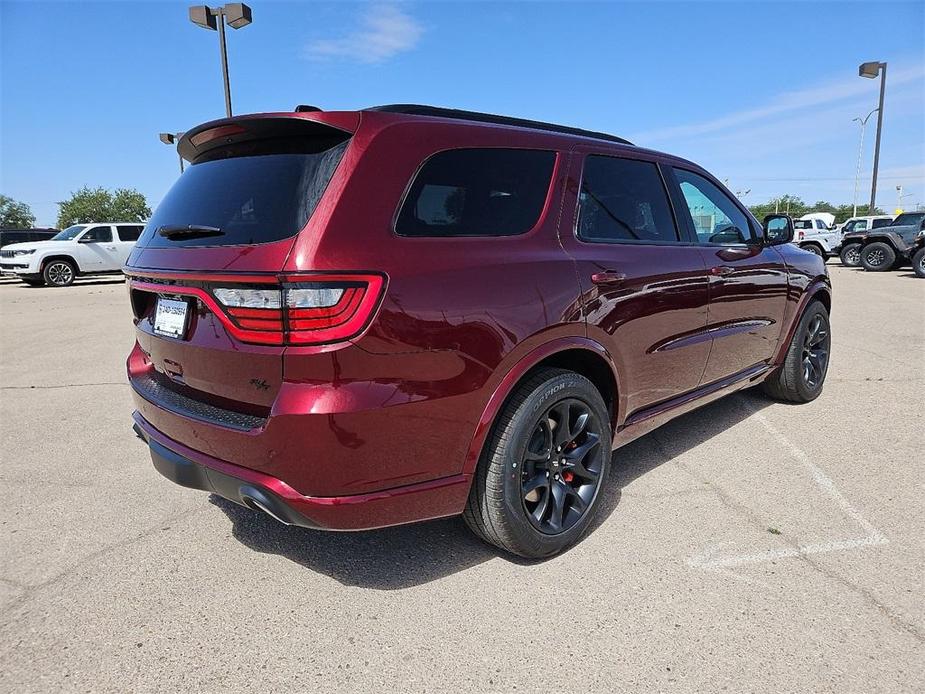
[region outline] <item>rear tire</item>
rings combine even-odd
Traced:
[[[544,367],[517,387],[497,416],[482,453],[464,514],[465,523],[481,539],[515,555],[531,559],[551,557],[576,543],[588,528],[600,504],[600,488],[607,477],[612,450],[610,422],[607,408],[598,390],[588,379],[575,372]]]
[[[43,268],[42,276],[46,285],[57,287],[62,287],[71,285],[76,277],[76,269],[73,263],[67,260],[60,259],[49,261]]]
[[[925,248],[921,248],[915,253],[912,260],[913,269],[916,275],[921,278],[925,278]]]
[[[878,241],[865,245],[861,251],[861,263],[866,271],[875,272],[882,272],[890,270],[893,266],[897,259],[895,250],[887,243]]]
[[[812,301],[805,311],[795,331],[783,365],[762,384],[763,391],[773,398],[784,401],[799,403],[809,402],[818,397],[822,390],[829,362],[831,339],[829,316],[825,307],[820,301]]]
[[[861,263],[860,252],[861,244],[857,243],[853,243],[843,247],[840,252],[839,257],[842,264],[847,267],[859,267]]]

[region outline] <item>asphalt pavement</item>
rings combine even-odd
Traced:
[[[834,291],[832,362],[824,392],[814,403],[798,406],[774,403],[753,392],[737,394],[692,413],[617,451],[597,527],[573,550],[541,564],[514,560],[475,540],[458,518],[351,535],[291,528],[202,492],[177,487],[155,473],[145,446],[131,433],[131,400],[123,369],[133,333],[125,285],[112,279],[85,280],[67,289],[32,288],[0,280],[0,600],[0,692],[324,691],[329,692],[612,692],[616,691],[925,692],[925,446],[922,441],[925,370],[925,283],[906,270],[875,275],[830,264]]]

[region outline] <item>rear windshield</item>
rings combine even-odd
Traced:
[[[147,225],[138,245],[157,248],[259,244],[280,240],[295,235],[310,219],[349,142],[340,137],[334,141],[330,138],[307,138],[296,147],[292,141],[263,143],[258,149],[251,145],[239,151],[224,150],[221,157],[193,164],[182,174],[157,208]],[[160,228],[188,225],[218,228],[222,235],[163,236],[157,233]]]

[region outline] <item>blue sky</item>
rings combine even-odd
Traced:
[[[892,211],[897,205],[896,185],[904,186],[904,207],[925,203],[925,4],[921,2],[715,2],[581,3],[393,2],[377,3],[267,2],[253,0],[254,24],[228,34],[234,112],[288,110],[303,102],[334,110],[397,102],[426,103],[502,113],[610,131],[644,145],[686,156],[706,166],[752,203],[790,192],[810,201],[852,202],[859,130],[853,119],[876,107],[878,82],[857,77],[857,64],[875,59],[889,62],[878,205]],[[54,224],[59,200],[83,185],[138,188],[156,205],[177,175],[176,154],[157,140],[158,131],[179,130],[224,115],[216,34],[194,27],[186,17],[188,3],[156,2],[49,3],[0,1],[0,192],[31,204],[40,224]],[[867,128],[859,202],[868,199],[876,115]]]

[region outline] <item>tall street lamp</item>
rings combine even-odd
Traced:
[[[864,63],[859,66],[859,76],[872,79],[876,78],[879,75],[881,79],[879,99],[877,128],[870,203],[868,213],[872,215],[874,213],[880,150],[881,135],[883,119],[884,97],[887,66],[886,62],[873,61]]]
[[[866,124],[870,116],[880,109],[874,109],[863,118],[854,118],[852,122],[858,122],[860,125],[860,137],[859,150],[857,162],[856,173],[853,202],[853,211],[852,216],[857,216],[857,200],[863,148],[864,136]]]
[[[169,145],[176,145],[178,141],[182,138],[184,132],[172,133],[161,132],[163,133],[159,133],[159,138],[162,143]],[[181,175],[184,171],[184,162],[182,156],[180,156],[178,152],[180,171]]]
[[[231,3],[212,8],[205,5],[189,7],[189,19],[196,25],[209,30],[218,30],[219,37],[226,111],[228,117],[232,116],[231,98],[225,32],[225,22],[234,29],[242,28],[252,22],[252,12],[250,7],[242,3]]]

